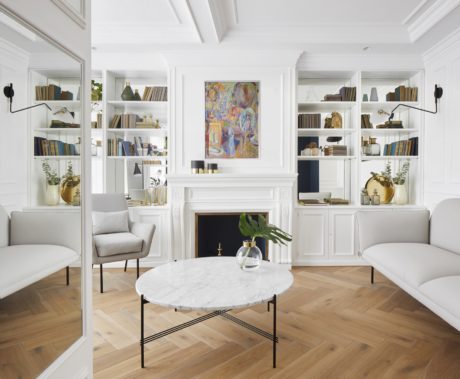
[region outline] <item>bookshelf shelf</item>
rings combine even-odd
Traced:
[[[81,101],[79,100],[73,101],[75,100],[47,100],[39,101],[35,100],[33,104],[45,103],[52,108],[53,111],[57,109],[58,108],[66,107],[69,111],[73,111],[80,110],[81,106]]]
[[[80,135],[81,131],[80,132],[80,128],[37,128],[32,130],[34,130],[34,132],[44,133],[55,134],[65,133],[63,134],[71,134]]]
[[[382,161],[401,160],[416,160],[420,157],[416,156],[361,156],[361,161]]]
[[[34,156],[34,159],[48,159],[53,160],[51,159],[58,160],[80,160],[80,156],[63,156],[49,155],[45,155],[43,156]]]
[[[326,136],[347,135],[352,134],[356,132],[356,129],[348,129],[342,128],[330,129],[308,128],[302,128],[297,131],[299,137],[318,136]]]
[[[379,129],[373,128],[375,129],[361,129],[361,134],[367,136],[399,136],[418,133],[419,131],[418,129],[414,128],[392,129]]]
[[[353,108],[358,104],[357,102],[337,101],[316,101],[312,102],[298,102],[298,113],[305,113],[319,111],[327,112],[336,111],[340,111],[349,110]]]
[[[108,105],[113,105],[111,106],[119,107],[137,109],[163,109],[167,107],[168,102],[166,101],[126,101],[116,100],[112,100],[107,102]]]
[[[297,156],[298,161],[320,161],[318,160],[331,161],[349,160],[353,160],[356,159],[356,156]]]
[[[361,105],[362,113],[371,112],[375,112],[379,110],[380,109],[382,109],[389,112],[399,104],[403,104],[417,107],[421,107],[419,102],[410,102],[406,101],[398,102],[400,101],[396,101],[394,102],[362,102]],[[401,112],[409,111],[409,108],[405,107],[399,107],[396,111]]]
[[[139,134],[153,136],[159,136],[163,137],[168,135],[168,130],[163,128],[157,128],[159,129],[151,128],[108,128],[106,133],[123,134]]]

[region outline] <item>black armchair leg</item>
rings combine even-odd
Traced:
[[[371,284],[374,284],[374,267],[371,266]]]
[[[104,265],[100,264],[100,293],[103,293],[103,266]]]
[[[124,272],[128,271],[127,270],[127,268],[128,260],[125,260]]]
[[[66,269],[66,285],[69,286],[70,282],[70,273],[69,266],[67,266]]]
[[[139,259],[137,259],[136,262],[137,274],[137,278],[139,278]]]

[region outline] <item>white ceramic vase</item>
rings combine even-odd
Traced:
[[[398,205],[404,205],[408,203],[408,196],[406,186],[405,184],[394,184],[394,188],[395,190],[393,200],[394,203]]]
[[[59,204],[60,200],[60,185],[51,185],[47,184],[46,186],[45,197],[45,201],[48,206],[54,206]]]

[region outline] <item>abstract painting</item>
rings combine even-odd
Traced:
[[[205,140],[206,158],[259,158],[259,82],[222,82],[205,82],[205,125],[206,131]]]

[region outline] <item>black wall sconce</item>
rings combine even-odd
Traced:
[[[421,111],[433,114],[436,114],[438,110],[438,99],[442,98],[443,92],[443,91],[442,87],[438,87],[438,85],[435,85],[434,98],[435,96],[435,111],[432,111],[423,109],[409,105],[405,104],[399,104],[392,110],[388,120],[391,124],[391,121],[394,117],[394,113],[397,108],[401,106]]]
[[[45,106],[49,109],[48,110],[52,111],[52,109],[45,103],[41,103],[31,106],[20,109],[14,110],[13,112],[12,108],[12,104],[14,95],[13,85],[11,82],[9,86],[5,86],[3,90],[4,95],[9,99],[9,109],[10,113],[15,113],[19,112],[33,108],[41,106]]]

